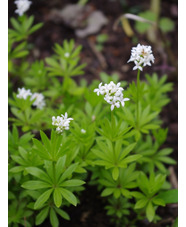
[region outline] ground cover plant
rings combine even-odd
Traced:
[[[88,63],[81,61],[82,45],[77,45],[74,39],[65,39],[58,43],[53,43],[52,54],[42,59],[28,59],[33,44],[28,40],[30,36],[42,29],[44,22],[35,23],[33,15],[28,16],[27,12],[33,2],[26,0],[16,0],[16,15],[10,19],[8,59],[9,67],[9,129],[8,133],[9,163],[9,226],[61,226],[72,219],[71,207],[78,209],[83,195],[89,196],[88,188],[94,187],[104,204],[104,208],[109,220],[110,225],[117,226],[148,226],[161,223],[162,219],[159,210],[169,204],[177,203],[177,189],[173,189],[169,180],[170,174],[169,166],[178,164],[171,156],[173,149],[164,145],[167,139],[168,128],[163,126],[161,115],[163,109],[171,100],[168,94],[173,90],[173,83],[169,82],[166,74],[160,76],[151,69],[157,58],[150,44],[135,43],[128,54],[127,64],[130,69],[128,73],[135,74],[136,78],[132,81],[122,80],[119,75],[102,72],[90,82],[83,77],[78,81],[77,77],[84,75]],[[108,36],[103,36],[103,42],[99,35],[97,53],[101,52]],[[177,226],[177,219],[176,215],[171,225]],[[19,86],[15,85],[12,78],[16,79]],[[144,72],[147,67],[148,73]]]

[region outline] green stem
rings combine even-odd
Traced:
[[[137,114],[136,119],[136,124],[138,128],[139,124],[138,126],[139,122],[139,95],[140,81],[140,71],[138,68],[137,79],[137,95],[136,108],[137,108],[136,111]]]
[[[63,86],[63,91],[66,91],[68,87],[69,83],[69,77],[65,75],[64,78],[62,88]]]
[[[113,134],[115,131],[114,117],[114,111],[115,110],[111,111],[111,120],[112,134],[112,141],[111,139],[112,145],[114,156],[115,161],[114,159],[115,163],[116,161],[115,148],[114,149],[115,145],[115,142],[114,144],[113,137],[114,137]]]
[[[115,131],[114,124],[114,111],[115,110],[111,111],[111,120],[112,134],[112,142],[113,140],[113,132]]]

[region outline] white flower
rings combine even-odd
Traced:
[[[104,99],[107,103],[111,104],[111,112],[115,107],[119,108],[121,103],[122,106],[124,106],[124,102],[130,100],[127,98],[123,98],[123,94],[122,91],[125,90],[121,87],[120,86],[121,83],[117,83],[117,86],[112,80],[109,84],[105,84],[103,87],[101,82],[98,88],[93,91],[96,92],[99,97],[99,94],[104,95],[105,95]]]
[[[67,59],[70,55],[67,51],[64,55]]]
[[[61,114],[61,118],[60,116],[57,116],[56,119],[53,115],[52,120],[52,125],[57,126],[56,130],[58,133],[62,133],[64,129],[65,130],[69,130],[69,124],[72,119],[73,121],[73,118],[68,118],[68,115],[66,111],[65,115]]]
[[[102,82],[101,82],[96,90],[95,88],[94,91],[95,92],[97,92],[98,97],[100,93],[102,95],[106,93],[107,88],[104,86],[102,86]]]
[[[20,99],[25,99],[26,100],[28,96],[31,96],[32,94],[29,88],[27,91],[24,87],[22,88],[18,88],[18,93],[16,97]]]
[[[81,133],[84,134],[86,133],[86,130],[85,129],[81,129]]]
[[[39,109],[44,109],[42,108],[46,105],[45,102],[43,94],[39,93],[34,93],[33,95],[32,93],[31,100],[31,101],[35,99],[34,103],[31,105],[35,106]]]
[[[31,4],[32,4],[32,2],[28,0],[17,0],[13,2],[16,4],[17,8],[15,11],[15,13],[16,13],[20,16],[21,16],[29,9]]]
[[[154,59],[155,59],[152,53],[151,46],[147,46],[138,44],[137,47],[133,47],[131,51],[131,56],[129,60],[128,61],[128,62],[132,62],[132,60],[135,64],[135,65],[133,69],[134,70],[138,69],[142,71],[144,66],[148,65],[151,66],[151,62],[154,63]]]
[[[143,71],[143,69],[141,65],[143,63],[135,61],[133,62],[136,64],[133,68],[133,70],[140,69],[138,70]]]

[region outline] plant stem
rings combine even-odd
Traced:
[[[114,111],[115,110],[111,111],[111,119],[112,133],[112,138],[111,143],[112,141],[112,147],[114,155],[114,159],[115,159],[114,161],[116,162],[116,158],[115,149],[115,144],[113,140],[115,129],[115,124],[114,119],[115,121],[114,116]]]
[[[137,108],[136,111],[137,114],[136,119],[136,124],[138,128],[139,124],[138,126],[139,122],[139,93],[140,79],[140,71],[138,68],[137,79],[137,95],[136,108]]]
[[[111,120],[112,134],[112,142],[113,140],[113,132],[115,131],[114,126],[114,115],[113,111],[115,110],[111,111]]]

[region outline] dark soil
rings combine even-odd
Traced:
[[[130,56],[131,47],[136,46],[133,42],[133,39],[126,36],[121,26],[115,31],[113,31],[113,25],[117,18],[124,13],[137,13],[148,9],[150,1],[108,0],[91,0],[87,2],[96,10],[102,11],[109,21],[107,25],[102,28],[98,33],[87,37],[83,39],[76,37],[74,30],[66,25],[62,22],[58,23],[48,19],[48,16],[52,9],[62,9],[67,3],[75,3],[78,1],[72,0],[54,0],[50,1],[42,0],[35,0],[27,14],[34,14],[36,23],[44,22],[44,26],[38,31],[30,37],[30,42],[34,42],[34,48],[30,56],[30,61],[37,59],[43,59],[53,53],[52,49],[55,42],[61,44],[64,39],[74,39],[76,44],[81,44],[83,47],[81,55],[81,62],[86,62],[87,64],[85,71],[86,78],[89,83],[94,79],[99,79],[99,72],[106,71],[109,75],[116,71],[119,75],[121,80],[131,81],[136,79],[136,71],[131,71],[132,65],[126,64]],[[165,59],[156,49],[156,45],[148,42],[146,35],[138,34],[135,30],[135,35],[139,43],[151,45],[156,59],[155,64],[151,67],[145,68],[141,78],[144,79],[144,73],[156,72],[160,77],[164,74],[168,75],[168,81],[174,83],[174,90],[168,94],[172,102],[164,107],[161,117],[163,121],[163,127],[168,127],[169,129],[167,141],[165,146],[175,149],[171,156],[178,161],[178,91],[177,58],[178,52],[177,19],[177,0],[170,0],[168,1],[162,0],[161,16],[171,18],[175,23],[175,30],[166,34],[166,38],[170,44],[170,48],[173,54],[174,60],[174,66],[169,55],[164,48]],[[80,197],[81,203],[76,207],[71,206],[65,210],[71,215],[71,221],[67,221],[61,220],[60,226],[67,227],[114,227],[110,222],[105,210],[104,211],[105,202],[100,196],[100,194],[95,187],[87,185],[85,190]],[[109,34],[109,40],[105,43],[102,53],[107,66],[103,67],[101,63],[90,47],[89,42],[96,43],[96,35],[103,33]],[[177,207],[167,206],[164,208],[159,208],[158,213],[163,218],[162,222],[156,225],[141,223],[137,226],[171,226],[172,221],[177,215]],[[9,1],[9,18],[16,15],[14,14],[15,6],[12,1]],[[45,227],[50,226],[50,223],[45,223],[41,226]],[[177,176],[177,164],[174,169]],[[135,23],[131,22],[132,26]]]

